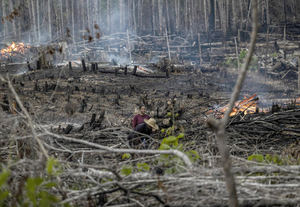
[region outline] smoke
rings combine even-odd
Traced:
[[[28,68],[24,66],[25,67],[18,68],[15,74],[15,75],[19,76],[20,75],[26,74],[28,72]]]

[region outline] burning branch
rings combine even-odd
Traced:
[[[229,193],[229,206],[238,206],[238,201],[235,182],[233,174],[231,171],[231,164],[230,155],[229,151],[226,146],[225,133],[225,127],[228,122],[230,114],[238,97],[244,81],[246,76],[247,71],[253,54],[256,40],[257,32],[258,27],[257,26],[258,17],[257,16],[257,0],[253,0],[253,7],[252,13],[253,21],[251,39],[249,51],[247,55],[246,60],[239,75],[238,79],[231,97],[228,108],[222,120],[209,119],[207,122],[208,126],[214,130],[217,141],[218,148],[220,152],[222,158],[223,168],[225,174],[226,184],[227,189]]]
[[[14,56],[19,53],[20,54],[24,54],[24,53],[27,48],[31,48],[29,46],[25,46],[25,44],[21,42],[22,43],[18,43],[12,42],[7,48],[1,49],[0,53],[2,54],[0,55],[6,58],[11,57],[9,56]]]

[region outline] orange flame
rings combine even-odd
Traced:
[[[257,105],[258,99],[256,96],[256,94],[253,94],[253,95],[249,97],[245,97],[243,100],[235,102],[235,104],[230,114],[228,115],[231,117],[237,115],[238,113],[251,114],[255,113],[257,110]],[[224,106],[219,109],[213,111],[213,110],[208,111],[207,113],[208,115],[212,113],[217,117],[215,118],[223,118],[224,114],[228,109],[228,105]]]
[[[30,46],[25,46],[25,44],[23,43],[18,43],[12,42],[7,48],[1,49],[1,52],[0,50],[1,56],[8,58],[7,57],[16,55],[18,53],[24,54],[25,50],[28,48],[30,48]]]

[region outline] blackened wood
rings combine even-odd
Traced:
[[[80,108],[79,112],[82,113],[84,112],[86,107],[87,107],[87,103],[86,103],[85,99],[82,99],[80,106]]]
[[[92,63],[92,71],[95,73],[97,73],[97,69],[96,64],[98,63]]]
[[[133,73],[131,74],[136,75],[137,70],[137,66],[134,66]]]
[[[72,64],[70,60],[69,63],[69,70],[72,70]]]
[[[39,58],[37,61],[37,70],[40,70],[41,68],[41,60]]]
[[[128,70],[127,65],[126,65],[124,69],[124,74],[127,75]]]
[[[93,113],[89,124],[90,124],[91,127],[95,122],[96,120],[96,115],[97,114]]]
[[[30,65],[29,61],[27,61],[27,66],[29,71],[32,71],[32,69]]]
[[[82,63],[83,71],[86,72],[87,70],[86,63],[85,65],[85,61],[86,60],[82,59]]]
[[[3,110],[3,111],[8,112],[9,112],[9,103],[7,95],[4,95],[2,99],[2,102],[1,106]]]
[[[69,124],[70,125],[66,125],[68,126],[63,130],[65,134],[69,134],[73,128],[73,125]]]

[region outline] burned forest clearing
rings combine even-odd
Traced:
[[[187,1],[177,0],[147,1],[115,0],[61,1],[31,0],[27,2],[1,0],[0,51],[0,158],[1,162],[0,185],[0,206],[195,206],[299,206],[300,200],[300,32],[299,4],[295,1],[289,0],[283,4],[270,0]],[[151,119],[143,119],[144,126],[148,127],[149,133],[139,131],[133,120],[143,115],[142,106]]]

